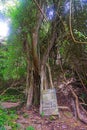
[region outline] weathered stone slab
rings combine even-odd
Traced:
[[[40,114],[45,113],[43,114],[48,116],[51,115],[59,115],[58,108],[57,99],[56,94],[56,90],[54,89],[46,89],[48,90],[43,90],[41,93],[40,106]]]
[[[18,107],[20,104],[20,102],[15,103],[9,102],[2,102],[0,105],[4,108],[8,109]]]

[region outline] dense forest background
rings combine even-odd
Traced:
[[[65,94],[68,95],[71,91],[76,107],[77,117],[84,122],[87,123],[87,119],[82,117],[79,106],[86,111],[87,109],[87,0],[49,0],[17,0],[19,1],[14,0],[12,5],[8,0],[1,0],[0,3],[3,7],[0,11],[0,21],[7,21],[9,25],[9,33],[7,37],[0,37],[0,87],[1,99],[4,94],[10,89],[17,92],[22,93],[21,97],[26,104],[28,110],[32,105],[36,105],[40,104],[40,90],[50,88],[51,84],[48,76],[52,76],[53,84],[57,91],[61,90],[63,95]],[[51,73],[48,73],[48,69],[50,69]]]

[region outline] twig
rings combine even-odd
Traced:
[[[11,87],[8,88],[1,93],[0,96],[4,95],[7,91],[7,90],[12,89],[16,90],[21,93],[22,93],[24,92],[20,92],[18,89]]]
[[[14,81],[11,85],[11,86],[6,89],[0,94],[1,96],[5,94],[7,91],[7,90],[12,89],[14,89],[21,93],[22,93],[24,92],[20,92],[17,88],[13,88],[16,86],[20,84],[21,83],[23,83],[18,81],[15,83]]]
[[[45,19],[47,23],[48,21],[47,19],[46,16],[42,10],[40,6],[36,0],[33,0],[34,2],[37,6],[39,10]]]
[[[83,105],[87,106],[87,104],[83,103],[79,103],[82,105]]]
[[[87,111],[84,109],[82,105],[80,105],[83,111],[84,111],[86,115],[87,117]]]
[[[59,109],[66,109],[70,110],[70,108],[65,106],[58,106]]]
[[[82,99],[84,98],[79,97],[79,99],[81,99],[84,104],[86,102]]]
[[[87,90],[83,82],[83,81],[80,76],[78,71],[76,70],[75,70],[79,78],[79,80],[80,80],[83,87],[86,93],[87,93]]]

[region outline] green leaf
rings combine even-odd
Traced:
[[[35,130],[34,127],[30,126],[29,126],[25,129],[28,130]]]
[[[3,125],[1,128],[0,126],[0,130],[6,130],[6,129]]]

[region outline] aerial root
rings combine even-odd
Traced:
[[[75,93],[74,90],[73,90],[71,85],[68,86],[72,94],[75,99],[75,103],[76,107],[77,116],[79,119],[81,121],[86,124],[87,124],[87,113],[83,107],[81,105],[81,107],[84,112],[86,116],[85,117],[81,114],[80,107],[81,104],[79,102],[78,97]]]

